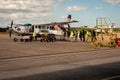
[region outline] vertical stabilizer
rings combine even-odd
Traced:
[[[70,22],[72,17],[70,14],[69,14],[67,18],[67,21]]]

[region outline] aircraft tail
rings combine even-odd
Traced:
[[[67,21],[70,22],[72,17],[70,14],[67,16]]]

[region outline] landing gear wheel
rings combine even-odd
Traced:
[[[23,39],[21,39],[21,42],[23,42]]]
[[[40,42],[43,42],[43,39],[40,39]]]
[[[26,42],[28,40],[24,39],[23,38],[23,42]]]
[[[19,40],[16,38],[14,38],[13,41],[16,42]]]
[[[55,42],[56,40],[56,38],[52,38],[52,42]]]

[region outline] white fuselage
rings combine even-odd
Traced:
[[[43,32],[49,33],[57,35],[63,35],[63,31],[58,27],[56,25],[57,28],[55,30],[55,26],[34,26],[34,32],[38,34],[41,34]]]
[[[18,33],[19,34],[30,34],[34,32],[37,34],[47,33],[54,34],[58,36],[62,36],[64,31],[59,27],[57,26],[59,25],[33,25],[29,26],[19,25],[14,25],[12,28],[14,32]],[[67,28],[67,25],[64,26],[66,31]]]
[[[32,26],[26,27],[22,25],[14,25],[12,28],[14,32],[18,33],[19,34],[25,34],[30,33],[30,27]]]

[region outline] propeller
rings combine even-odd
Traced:
[[[10,36],[11,38],[12,32],[13,21],[11,21],[11,24],[9,30],[9,38]]]

